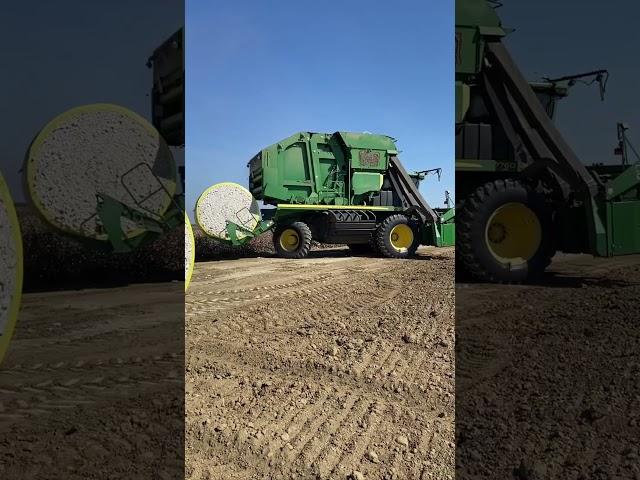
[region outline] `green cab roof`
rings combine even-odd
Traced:
[[[397,148],[394,140],[391,136],[366,133],[360,133],[339,131],[333,135],[339,135],[345,144],[350,148],[362,149],[383,150],[390,152],[397,152]]]

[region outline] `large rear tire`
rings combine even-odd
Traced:
[[[456,244],[458,267],[462,272],[467,272],[476,280],[497,283],[520,283],[539,278],[550,263],[554,253],[551,216],[541,194],[529,190],[516,180],[507,179],[490,182],[478,188],[464,200],[463,207],[457,211],[457,240]]]
[[[292,259],[300,259],[307,256],[311,248],[312,238],[312,234],[308,225],[303,222],[295,222],[290,224],[278,226],[275,231],[273,237],[274,247],[277,253],[280,257]]]
[[[416,229],[405,215],[391,215],[383,221],[377,229],[375,234],[376,248],[382,256],[390,258],[407,258],[414,255],[419,245],[419,237]]]

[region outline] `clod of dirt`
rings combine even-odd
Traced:
[[[396,442],[400,445],[406,448],[409,446],[409,441],[407,437],[402,435],[396,438]]]
[[[592,423],[600,419],[604,416],[603,414],[592,407],[590,407],[581,412],[580,417],[583,421],[588,423]]]
[[[379,462],[379,458],[377,454],[374,450],[370,450],[366,455],[369,460],[374,463],[378,463]]]
[[[417,336],[414,334],[405,334],[403,337],[403,339],[406,343],[413,344],[417,342]]]
[[[363,474],[359,471],[353,471],[350,476],[349,478],[352,480],[364,480],[365,478]]]
[[[513,470],[513,474],[516,479],[521,480],[534,480],[545,477],[546,470],[542,464],[538,462],[533,462],[523,459],[522,459],[519,466]]]

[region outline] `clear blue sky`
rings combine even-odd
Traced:
[[[612,153],[617,143],[616,122],[621,121],[630,125],[629,137],[636,148],[640,147],[640,104],[637,84],[640,73],[640,62],[634,60],[640,48],[640,37],[636,31],[640,5],[630,0],[610,2],[585,2],[581,0],[539,0],[535,2],[521,2],[514,0],[505,3],[498,11],[505,25],[517,29],[505,41],[524,74],[531,80],[544,76],[555,77],[606,68],[610,73],[605,101],[601,103],[597,85],[587,86],[579,84],[571,89],[569,97],[561,101],[558,107],[556,123],[570,145],[585,165],[595,162],[617,163],[621,160]]]
[[[150,92],[153,84],[152,73],[146,66],[147,60],[157,46],[184,24],[183,2],[179,0],[140,0],[134,1],[114,0],[106,6],[83,0],[61,0],[54,2],[39,2],[35,5],[27,2],[1,2],[0,8],[4,37],[10,40],[0,44],[0,58],[4,59],[5,68],[2,83],[3,114],[0,118],[0,169],[10,187],[15,201],[24,201],[22,167],[26,150],[38,131],[55,116],[70,108],[89,103],[105,102],[122,105],[149,119],[151,108]]]
[[[245,185],[248,181],[247,161],[262,148],[301,130],[328,132],[340,130],[382,133],[397,138],[402,160],[407,169],[443,168],[442,182],[430,176],[421,190],[432,206],[442,206],[445,188],[454,193],[454,73],[453,69],[454,5],[453,1],[397,1],[391,2],[351,1],[221,1],[191,0],[186,3],[187,138],[186,142],[187,188],[186,206],[191,215],[198,195],[208,186],[219,181],[233,181]]]

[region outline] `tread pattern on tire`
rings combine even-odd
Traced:
[[[397,214],[388,217],[382,222],[376,231],[375,236],[375,248],[380,255],[390,258],[407,258],[415,254],[418,246],[417,236],[414,240],[414,244],[405,252],[399,252],[388,244],[388,240],[391,228],[396,225],[402,223],[412,226],[409,220],[405,215]],[[415,229],[411,228],[414,230],[414,237],[415,235]]]
[[[273,237],[274,248],[280,257],[294,259],[298,259],[305,258],[309,253],[311,249],[312,239],[312,233],[309,227],[306,223],[299,221],[284,225],[277,228]],[[288,252],[281,248],[280,243],[280,236],[283,231],[290,228],[295,229],[298,233],[300,237],[300,242],[301,244],[298,249],[293,252]]]
[[[510,191],[524,190],[527,195],[532,195],[530,191],[518,181],[513,179],[501,179],[485,183],[464,199],[464,207],[457,211],[456,244],[456,256],[460,269],[476,280],[494,283],[522,283],[536,276],[541,275],[549,265],[555,252],[551,245],[535,257],[535,261],[528,264],[526,274],[515,275],[507,277],[491,270],[479,260],[476,250],[474,239],[474,223],[477,217],[482,214],[482,209],[487,200],[497,194],[505,194]]]

